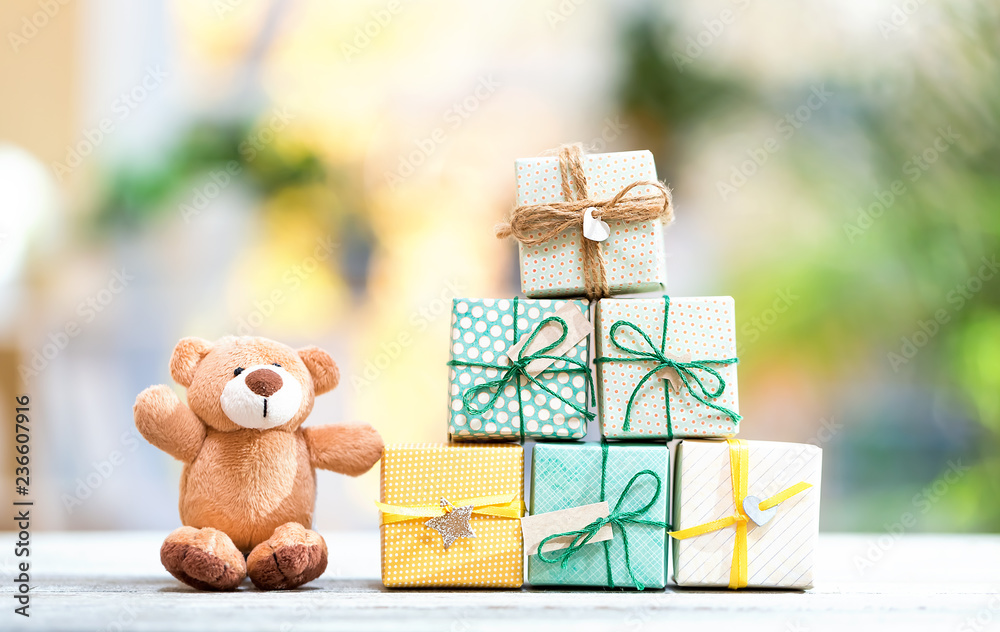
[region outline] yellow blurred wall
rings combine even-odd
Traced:
[[[76,0],[4,0],[0,4],[0,33],[2,37],[0,62],[0,143],[12,143],[30,152],[46,165],[64,158],[67,146],[74,141],[78,129],[79,93],[75,84],[79,77],[80,42],[79,38],[81,13]],[[17,356],[15,341],[0,338],[0,394],[3,398],[0,416],[4,429],[13,427],[13,397],[20,392],[16,370]],[[4,491],[2,501],[7,503],[13,487],[13,468],[5,467],[0,472],[0,482]],[[11,455],[12,432],[2,432],[0,436],[0,454]],[[0,215],[17,212],[17,209],[0,209]]]
[[[0,33],[3,37],[4,52],[0,56],[0,83],[5,98],[0,99],[0,140],[13,143],[31,152],[46,164],[64,157],[67,145],[73,141],[78,125],[78,91],[74,83],[80,75],[78,70],[80,53],[80,10],[76,1],[58,0],[4,0],[0,5]]]

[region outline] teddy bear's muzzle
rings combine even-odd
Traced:
[[[223,410],[229,419],[244,428],[265,429],[284,424],[296,415],[303,400],[303,391],[298,381],[283,368],[277,365],[259,365],[247,369],[231,379],[224,389],[220,399]]]

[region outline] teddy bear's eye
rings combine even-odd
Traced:
[[[278,367],[280,368],[282,365],[278,363],[273,363],[272,362],[273,366]]]
[[[242,367],[237,367],[234,371],[234,376],[239,376],[244,370],[244,368]]]

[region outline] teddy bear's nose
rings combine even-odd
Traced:
[[[282,378],[275,372],[269,369],[263,368],[254,371],[245,377],[245,383],[250,390],[256,394],[264,397],[268,397],[279,390],[283,384]]]

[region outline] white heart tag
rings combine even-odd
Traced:
[[[763,526],[773,518],[777,511],[777,505],[766,510],[762,510],[758,507],[762,501],[760,498],[753,496],[746,496],[743,502],[743,508],[748,517],[758,526]]]
[[[610,235],[610,229],[607,223],[602,220],[593,217],[593,213],[596,209],[592,207],[585,208],[583,219],[583,234],[588,239],[597,242],[604,242]]]

